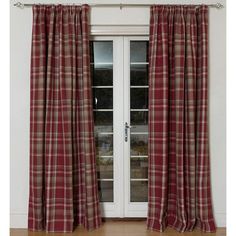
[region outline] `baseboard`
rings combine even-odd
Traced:
[[[215,213],[215,219],[217,227],[226,227],[226,213]]]
[[[10,228],[27,228],[28,224],[27,222],[28,220],[27,221],[28,216],[27,213],[11,213],[10,216]]]
[[[10,228],[27,228],[27,213],[11,213],[10,216]],[[226,227],[226,214],[224,213],[215,213],[215,218],[217,226],[218,227]]]

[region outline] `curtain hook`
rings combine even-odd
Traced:
[[[120,10],[122,10],[123,6],[121,2],[120,5]]]

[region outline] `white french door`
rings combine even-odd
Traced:
[[[148,178],[147,174],[148,166],[148,158],[147,154],[148,138],[148,37],[128,37],[124,36],[104,37],[97,36],[92,38],[90,46],[91,56],[91,66],[93,86],[93,100],[97,164],[97,171],[99,191],[102,213],[103,217],[147,217]]]

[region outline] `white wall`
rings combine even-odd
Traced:
[[[32,18],[31,8],[26,8],[23,10],[13,7],[13,1],[11,1],[11,63],[11,83],[10,87],[11,91],[11,132],[10,148],[11,156],[11,182],[11,192],[10,197],[11,207],[10,211],[12,228],[27,228],[27,211],[28,191],[29,175],[28,177],[29,159],[29,125],[30,65],[30,57]],[[212,178],[212,186],[214,209],[215,216],[218,227],[222,227],[226,226],[226,35],[226,25],[225,27],[226,8],[220,10],[214,9],[210,9],[210,49],[210,79],[210,95],[209,93],[210,101],[210,145]],[[93,8],[91,14],[91,24],[124,24],[149,25],[149,9],[147,8],[125,8],[121,10],[118,8]],[[180,4],[195,3],[214,3],[218,0],[182,1],[173,0],[163,1],[155,1],[147,0],[145,3],[176,3]],[[47,0],[49,1],[37,0],[26,1],[28,2],[53,3],[77,3],[82,1],[71,0],[69,1],[63,0],[59,1]],[[88,1],[86,3],[106,3],[110,2],[119,3],[119,0],[101,1]],[[129,1],[125,3],[143,3],[144,1],[139,0]],[[225,1],[219,1],[225,5]]]

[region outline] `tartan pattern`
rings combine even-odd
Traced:
[[[99,227],[101,223],[96,172],[94,132],[92,105],[92,94],[90,76],[89,37],[89,6],[35,5],[33,11],[32,51],[31,58],[30,139],[30,188],[28,222],[28,229],[33,230],[45,230],[49,232],[70,232],[78,225],[82,225],[90,230]]]
[[[148,229],[162,231],[168,226],[172,227],[178,231],[190,231],[197,227],[206,232],[214,232],[216,229],[212,209],[208,139],[208,14],[208,7],[204,5],[198,6],[170,6],[152,5],[151,10],[150,26],[149,71],[149,173],[148,214],[147,225]]]

